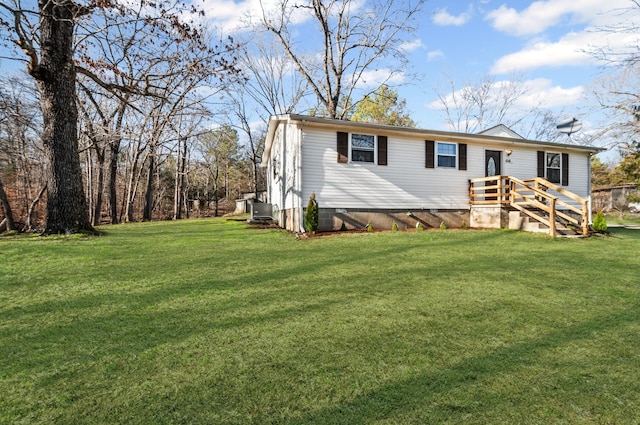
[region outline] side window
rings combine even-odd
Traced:
[[[356,134],[354,132],[351,136],[351,162],[364,162],[375,163],[375,136],[371,135]]]
[[[546,152],[546,167],[545,171],[546,179],[552,183],[561,184],[561,171],[562,167],[561,158],[561,153]]]
[[[451,143],[437,142],[437,166],[447,168],[456,168],[457,160],[457,144]]]
[[[568,153],[557,153],[541,151],[537,151],[537,176],[544,178],[553,183],[565,186],[569,186],[569,168],[570,162]]]

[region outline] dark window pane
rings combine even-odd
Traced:
[[[560,160],[560,154],[547,154],[547,166],[550,167],[556,168],[560,168],[561,161]]]
[[[455,165],[456,161],[455,157],[451,156],[440,156],[439,154],[438,159],[438,166],[441,167],[446,167],[455,168],[456,164]]]
[[[547,171],[547,180],[548,180],[552,183],[560,183],[560,169],[552,168],[548,168]]]
[[[353,151],[352,149],[352,161],[357,162],[369,162],[373,163],[374,161],[374,152],[372,151],[367,151],[354,149]]]
[[[375,143],[374,136],[368,135],[352,134],[352,148],[359,148],[374,149]]]

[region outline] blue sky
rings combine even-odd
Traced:
[[[537,1],[495,0],[461,1],[432,0],[426,1],[418,19],[418,31],[409,42],[411,61],[418,78],[398,82],[397,88],[401,97],[405,98],[411,115],[421,128],[446,129],[442,111],[435,109],[436,92],[447,94],[446,86],[450,80],[458,91],[468,83],[490,78],[497,82],[517,78],[527,89],[528,96],[521,98],[522,107],[535,104],[552,110],[566,118],[576,117],[584,123],[583,131],[593,131],[603,125],[601,112],[587,99],[593,80],[607,71],[583,50],[607,46],[617,49],[636,42],[639,36],[619,33],[605,34],[595,30],[608,25],[617,25],[626,20],[640,21],[640,13],[619,13],[633,6],[632,0],[541,0]],[[258,0],[204,0],[212,21],[231,32],[244,14],[259,11]],[[272,0],[262,0],[265,4]]]
[[[422,66],[433,74],[449,74],[460,89],[468,81],[475,81],[489,75],[497,81],[510,78],[514,72],[522,82],[530,86],[532,95],[536,94],[545,99],[546,106],[579,114],[578,108],[584,106],[584,94],[592,80],[603,70],[588,54],[580,51],[598,45],[602,34],[593,31],[595,25],[606,22],[604,15],[615,7],[626,7],[631,2],[611,0],[584,1],[552,0],[532,2],[524,1],[487,1],[453,4],[444,1],[430,1],[426,6],[430,24],[423,26],[420,34],[427,58]],[[428,123],[438,124],[429,116]]]
[[[640,45],[638,35],[618,33],[603,34],[595,29],[609,25],[617,25],[626,20],[640,22],[640,8],[629,14],[627,9],[633,6],[632,0],[479,0],[473,1],[427,0],[417,18],[418,32],[407,39],[407,47],[411,60],[413,77],[408,73],[395,80],[400,97],[407,99],[407,108],[419,127],[439,130],[447,128],[443,112],[435,107],[436,93],[446,94],[451,88],[446,86],[452,81],[456,90],[463,89],[466,84],[491,77],[496,83],[516,77],[527,88],[528,96],[521,98],[522,108],[535,104],[555,111],[563,118],[577,118],[584,123],[583,132],[593,131],[605,125],[602,114],[588,97],[593,80],[607,71],[589,55],[585,53],[585,49],[608,46],[617,49],[633,44]],[[260,12],[260,0],[201,0],[209,20],[225,35],[235,35],[248,15]],[[367,0],[353,0],[355,7],[365,7]],[[0,66],[6,69],[18,64],[1,61]],[[266,7],[277,0],[261,0]],[[305,25],[302,17],[300,25]]]

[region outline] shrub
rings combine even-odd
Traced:
[[[319,224],[319,217],[318,204],[316,200],[315,193],[312,193],[309,199],[306,211],[305,212],[305,221],[304,225],[307,232],[315,233],[317,231]]]
[[[444,221],[442,221],[439,227],[440,227],[441,230],[446,230],[447,228],[447,227]]]
[[[395,222],[392,223],[392,229],[390,230],[394,231],[398,231],[399,230],[398,227],[397,223]]]
[[[424,229],[423,225],[419,222],[416,225],[416,231],[423,231]]]
[[[592,228],[596,231],[602,232],[606,232],[607,228],[606,217],[605,217],[603,212],[602,211],[598,211],[593,220]]]
[[[346,231],[347,229],[347,228],[344,221],[343,221],[340,228],[340,231]]]
[[[368,222],[368,225],[367,223],[366,228],[367,232],[373,232],[374,229],[370,222]]]

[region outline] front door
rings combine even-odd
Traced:
[[[501,174],[501,151],[485,150],[485,177],[497,176]],[[498,186],[498,180],[492,180],[485,183],[486,186]],[[496,193],[499,191],[496,187],[489,189],[485,189],[485,194]],[[488,201],[494,201],[498,200],[497,196],[489,196],[485,195],[485,199]]]

